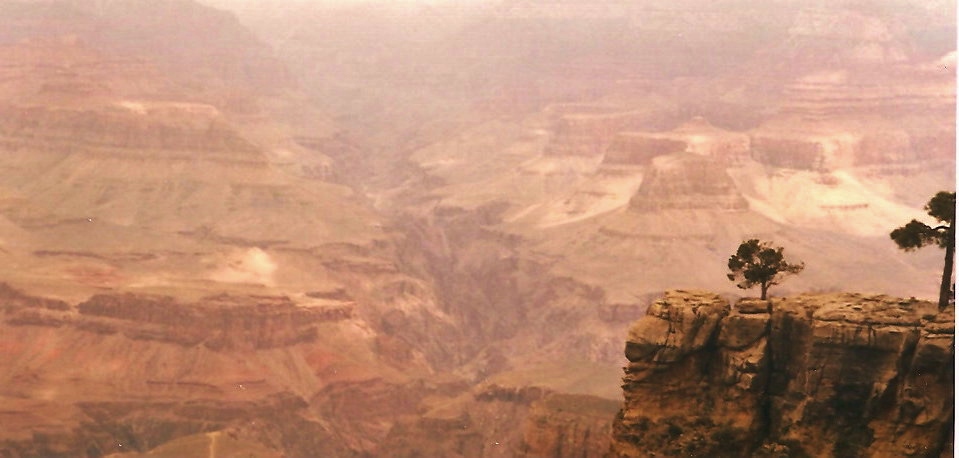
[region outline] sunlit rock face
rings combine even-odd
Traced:
[[[669,293],[649,308],[648,315],[633,324],[626,346],[625,404],[615,423],[610,457],[635,457],[675,453],[699,456],[875,456],[948,456],[952,436],[954,360],[954,318],[952,312],[937,313],[933,302],[851,294],[809,295],[763,301],[744,299],[731,306],[715,294],[678,291]]]
[[[734,183],[719,162],[690,153],[662,156],[654,160],[637,193],[630,202],[630,209],[641,211],[672,209],[697,209],[744,210],[748,208],[748,203],[738,192]]]

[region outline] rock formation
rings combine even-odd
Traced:
[[[656,156],[673,153],[689,152],[712,158],[724,165],[734,164],[749,156],[750,142],[748,135],[717,128],[702,117],[696,116],[672,130],[663,132],[620,132],[607,149],[603,161],[604,165],[626,164],[647,165]]]
[[[759,162],[773,166],[812,170],[832,170],[845,167],[948,160],[954,157],[954,130],[929,119],[952,120],[955,115],[955,91],[948,72],[938,72],[924,68],[929,63],[915,63],[910,65],[902,64],[880,71],[875,67],[842,69],[814,72],[800,77],[785,85],[778,113],[751,132],[752,157]]]
[[[687,145],[684,141],[632,133],[619,133],[605,152],[603,164],[623,164],[646,165],[650,163],[654,157],[661,155],[687,151]]]
[[[434,401],[435,406],[417,418],[397,424],[378,450],[377,456],[387,456],[400,458],[424,456],[449,457],[513,457],[600,458],[608,447],[612,420],[616,410],[616,401],[588,395],[558,393],[552,390],[535,386],[516,387],[490,384],[478,387],[468,394],[441,404]]]
[[[672,291],[649,308],[648,315],[632,325],[626,347],[627,365],[623,384],[625,403],[615,422],[609,457],[683,456],[774,457],[797,456],[895,456],[928,457],[951,456],[954,414],[954,312],[937,313],[934,302],[854,294],[806,295],[763,301],[744,299],[731,306],[723,298],[711,293]]]
[[[190,82],[202,91],[217,91],[224,85],[267,91],[292,87],[292,79],[284,66],[273,54],[269,47],[262,43],[231,14],[196,2],[151,2],[60,0],[6,1],[0,8],[0,43],[11,43],[56,35],[87,43],[93,47],[126,56],[151,56],[163,72],[183,82]]]
[[[746,210],[749,204],[739,193],[733,181],[717,161],[690,153],[661,156],[654,160],[651,169],[644,178],[643,182],[637,193],[630,202],[630,208],[642,211],[670,209]]]
[[[298,303],[285,297],[219,295],[190,304],[169,297],[101,294],[77,305],[26,295],[5,285],[0,286],[0,382],[4,433],[0,439],[0,455],[11,457],[75,457],[79,450],[91,457],[116,452],[148,450],[173,439],[194,434],[228,430],[234,436],[309,456],[331,453],[341,457],[346,447],[343,438],[307,415],[308,398],[316,390],[337,377],[329,366],[337,364],[332,344],[343,330],[331,331],[337,324],[352,321],[352,304],[310,301]],[[323,446],[290,435],[296,427],[327,440]],[[269,420],[283,415],[283,421]]]
[[[553,129],[555,133],[545,150],[545,154],[559,156],[594,156],[602,154],[610,145],[618,132],[634,128],[641,124],[645,116],[642,112],[622,112],[620,113],[580,113],[563,115],[556,121]]]

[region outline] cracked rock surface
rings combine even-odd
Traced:
[[[625,351],[629,362],[623,382],[625,403],[615,422],[610,457],[669,456],[903,456],[926,457],[952,456],[954,409],[954,310],[937,313],[934,302],[845,293],[775,298],[767,302],[746,298],[731,306],[718,295],[702,292],[672,291],[650,307],[647,315],[632,325]]]

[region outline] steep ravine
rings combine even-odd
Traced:
[[[646,304],[639,298],[632,304],[610,304],[603,289],[579,279],[561,274],[552,269],[555,259],[536,252],[524,236],[501,228],[503,206],[493,203],[472,209],[454,207],[437,209],[429,217],[406,216],[393,221],[403,221],[406,237],[398,257],[410,275],[428,279],[444,312],[450,315],[463,334],[463,341],[474,347],[460,356],[459,363],[467,362],[479,351],[502,351],[506,359],[517,363],[548,359],[590,360],[618,365],[621,358],[621,337],[629,322],[639,316]]]
[[[420,400],[414,412],[399,419],[369,456],[530,457],[600,457],[606,451],[615,406],[615,369],[621,362],[621,337],[630,318],[608,313],[603,291],[568,277],[560,277],[550,271],[549,261],[524,250],[522,239],[499,229],[501,209],[494,204],[471,209],[440,207],[422,218],[408,214],[393,218],[406,237],[398,249],[399,267],[409,275],[427,279],[440,309],[460,335],[451,335],[442,347],[433,346],[427,338],[433,324],[401,310],[392,314],[399,337],[424,353],[441,373],[469,382],[458,392],[435,393]]]
[[[626,347],[627,365],[623,384],[625,403],[614,423],[612,444],[607,457],[685,456],[710,457],[874,457],[881,456],[924,457],[952,456],[954,409],[954,310],[936,314],[936,305],[927,301],[855,294],[807,295],[763,301],[744,299],[732,306],[719,296],[709,293],[673,291],[649,308],[648,315],[632,325]]]

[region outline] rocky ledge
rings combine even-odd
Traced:
[[[747,298],[731,305],[717,294],[675,291],[650,306],[647,315],[632,325],[626,347],[627,365],[623,384],[625,404],[615,420],[609,457],[686,456],[714,457],[873,456],[931,457],[952,456],[954,409],[954,309],[937,314],[934,302],[852,294],[806,295],[762,301]]]
[[[83,332],[105,335],[121,334],[130,339],[171,343],[186,347],[202,345],[212,350],[263,349],[283,347],[316,340],[318,324],[346,320],[353,316],[353,302],[327,301],[321,305],[300,304],[285,296],[239,296],[224,294],[206,297],[195,303],[181,302],[171,297],[141,294],[98,294],[74,307],[65,302],[28,296],[0,282],[0,323],[14,326],[71,327]]]

